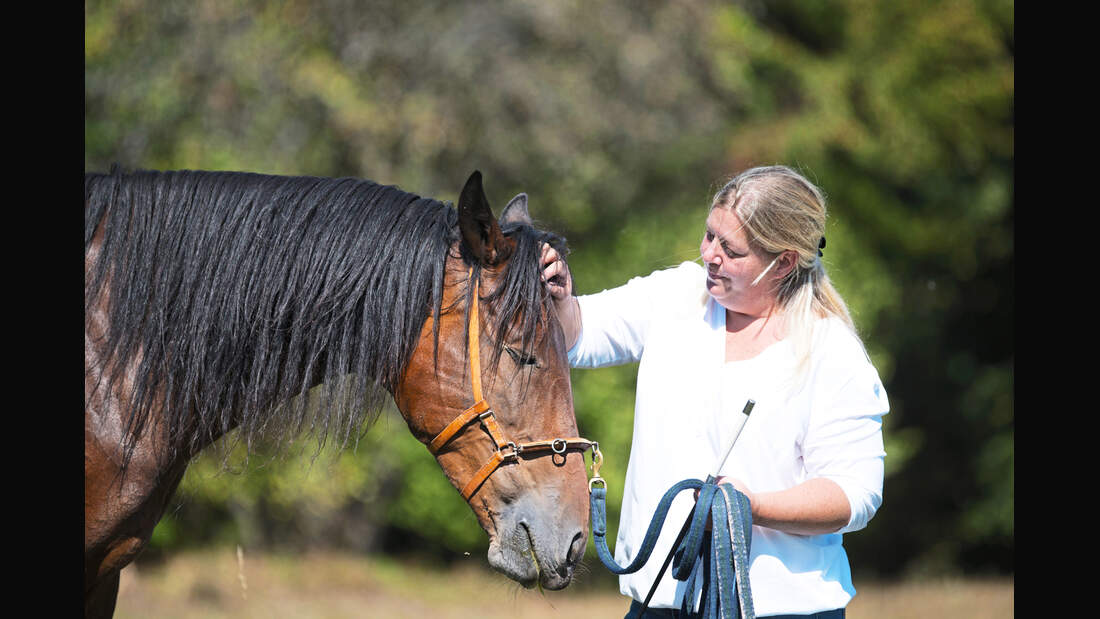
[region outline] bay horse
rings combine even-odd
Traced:
[[[589,510],[583,450],[594,445],[578,437],[563,334],[540,273],[540,251],[544,242],[565,253],[565,239],[533,226],[524,193],[512,199],[496,220],[485,195],[480,172],[471,174],[454,205],[362,179],[266,175],[242,172],[120,170],[117,166],[108,173],[85,173],[85,615],[113,615],[121,570],[143,550],[192,458],[219,438],[278,446],[301,435],[348,444],[359,428],[368,428],[391,397],[414,436],[426,445],[489,536],[488,564],[520,584],[555,590],[567,587],[587,544]]]

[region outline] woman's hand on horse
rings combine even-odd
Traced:
[[[572,296],[572,280],[566,262],[554,248],[548,244],[542,244],[542,278],[547,284],[548,289],[555,301],[563,301]]]
[[[541,250],[542,277],[545,282],[557,309],[557,315],[562,327],[565,338],[567,348],[571,349],[575,344],[581,331],[581,316],[578,302],[573,295],[572,278],[567,264],[563,257],[552,247],[548,244],[543,244]]]

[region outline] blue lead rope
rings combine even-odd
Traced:
[[[749,500],[729,484],[718,485],[712,476],[705,482],[695,479],[687,479],[676,484],[664,494],[652,519],[638,554],[627,567],[620,566],[608,548],[606,537],[606,487],[591,487],[590,500],[593,537],[600,561],[614,574],[634,573],[647,563],[656,543],[673,500],[683,490],[700,490],[697,502],[659,573],[644,604],[646,608],[671,559],[673,567],[673,577],[686,583],[680,611],[682,617],[710,619],[755,619],[748,574],[752,521]],[[700,578],[703,594],[699,610],[694,608],[694,593]],[[709,537],[705,532],[708,514],[713,524]]]

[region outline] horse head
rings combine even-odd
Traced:
[[[586,547],[589,511],[583,451],[588,441],[579,439],[574,412],[565,340],[540,276],[539,248],[543,241],[531,224],[524,193],[514,197],[496,220],[484,193],[480,173],[475,172],[465,185],[457,204],[460,239],[448,253],[441,312],[424,323],[419,343],[393,396],[414,435],[429,447],[446,475],[467,501],[489,538],[488,561],[493,568],[529,588],[538,583],[549,590],[567,587]]]

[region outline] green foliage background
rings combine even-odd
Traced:
[[[849,305],[890,394],[892,409],[885,426],[888,456],[884,506],[867,530],[845,537],[857,576],[1014,571],[1014,4],[1005,0],[682,1],[420,2],[320,0],[310,2],[90,0],[85,3],[85,167],[183,168],[362,177],[451,201],[473,168],[483,171],[490,199],[498,209],[515,193],[528,192],[536,219],[567,236],[579,294],[594,292],[697,256],[698,237],[710,196],[731,175],[751,165],[782,163],[800,168],[830,195],[827,267]],[[482,553],[487,542],[471,513],[394,411],[347,450],[303,444],[288,453],[245,455],[227,444],[197,459],[153,541],[156,550],[223,541],[273,549],[336,546],[371,552],[420,552],[444,559]],[[629,449],[635,366],[573,372],[577,414],[582,434],[601,441],[612,506],[619,502]]]

